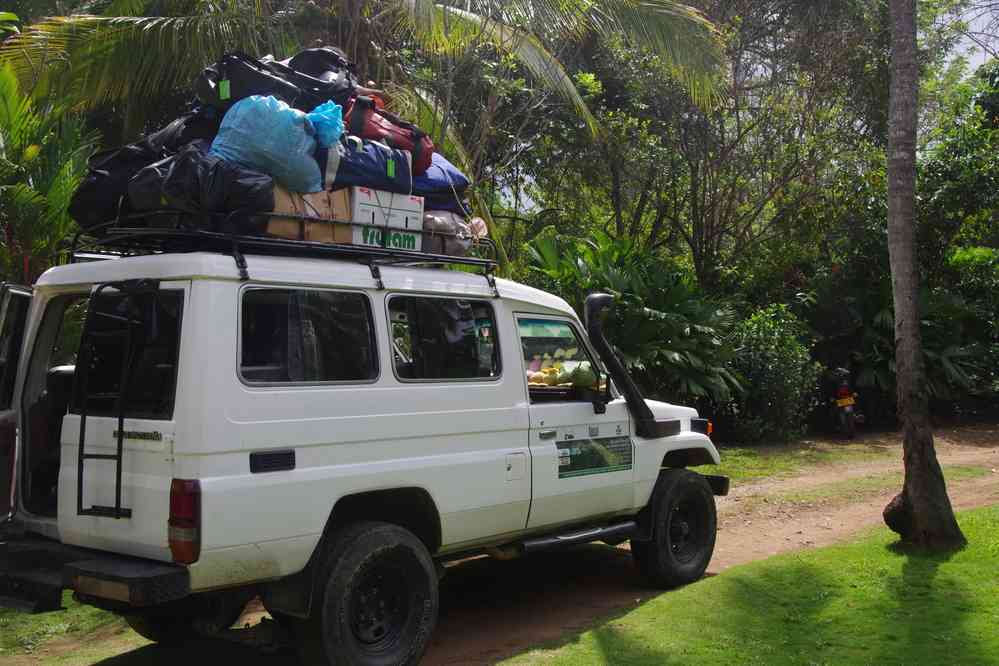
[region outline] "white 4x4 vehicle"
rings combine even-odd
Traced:
[[[258,596],[313,663],[362,664],[416,663],[437,621],[440,563],[484,552],[504,557],[587,542],[630,543],[637,565],[654,585],[670,587],[700,578],[712,556],[716,525],[714,495],[727,493],[728,481],[684,469],[720,461],[694,409],[645,400],[601,333],[601,314],[611,297],[590,296],[585,327],[565,301],[542,291],[490,276],[488,261],[463,260],[482,274],[418,265],[442,258],[376,249],[370,251],[263,240],[245,243],[233,256],[221,251],[152,254],[54,267],[32,289],[4,288],[0,328],[0,599],[40,612],[59,608],[62,589],[72,589],[81,601],[122,614],[140,635],[171,643],[231,626],[248,599]]]

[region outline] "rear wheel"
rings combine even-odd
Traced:
[[[302,624],[301,646],[306,663],[374,665],[417,664],[422,656],[437,620],[438,594],[436,569],[427,549],[415,535],[397,525],[375,522],[364,522],[347,527],[333,537],[317,579],[310,619]]]
[[[700,580],[709,563],[714,549],[717,524],[716,510],[713,492],[705,479],[700,475],[685,469],[673,469],[661,473],[657,504],[651,507],[653,514],[652,538],[648,541],[632,539],[631,548],[635,562],[642,574],[658,587],[670,588]]]

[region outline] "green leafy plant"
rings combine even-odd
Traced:
[[[723,437],[750,444],[765,442],[786,442],[803,433],[808,415],[816,405],[817,383],[822,371],[821,365],[812,360],[809,347],[802,341],[808,338],[807,328],[785,305],[772,305],[753,314],[737,326],[731,336],[735,352],[730,368],[743,379],[745,391],[719,409],[720,431]]]
[[[611,341],[648,396],[677,401],[704,399],[726,401],[741,390],[739,382],[726,365],[732,353],[724,338],[733,321],[732,311],[706,298],[688,273],[664,260],[638,250],[629,239],[613,239],[599,232],[587,239],[559,235],[549,226],[526,246],[531,263],[533,281],[565,298],[580,312],[587,293],[604,291],[617,296],[617,303],[605,326]]]
[[[86,160],[96,144],[96,134],[85,130],[82,119],[68,112],[62,107],[50,104],[38,106],[23,92],[11,68],[0,66],[0,231],[3,235],[3,247],[0,253],[6,278],[29,284],[43,271],[55,262],[64,242],[75,230],[75,224],[67,212],[70,200],[86,169]]]

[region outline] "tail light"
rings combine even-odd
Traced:
[[[709,436],[713,434],[713,430],[714,430],[712,421],[708,420],[707,423],[707,430],[706,434]]]
[[[173,479],[170,494],[170,510],[168,526],[168,536],[170,549],[174,561],[181,564],[191,564],[199,560],[200,550],[201,514],[201,495],[200,482],[196,480]]]

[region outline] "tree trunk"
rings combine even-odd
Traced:
[[[896,348],[896,368],[899,418],[902,424],[905,477],[902,492],[884,509],[884,521],[908,543],[925,548],[947,549],[963,545],[965,540],[953,514],[942,472],[937,460],[928,415],[928,407],[923,370],[918,300],[919,280],[915,241],[915,199],[918,72],[916,25],[916,0],[890,0],[892,39],[888,181],[888,239],[894,301]]]

